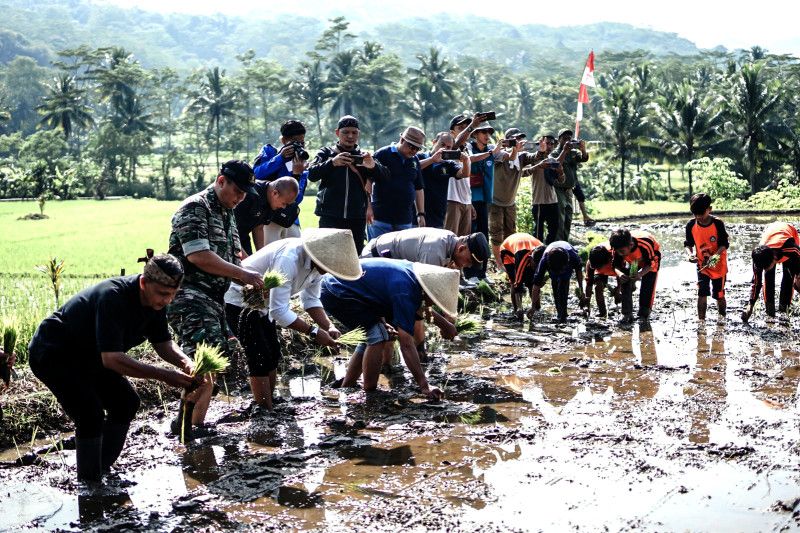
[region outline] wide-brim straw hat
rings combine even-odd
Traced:
[[[431,300],[447,314],[454,317],[457,315],[457,311],[459,287],[459,279],[460,275],[458,270],[420,263],[413,263],[413,270],[416,277],[424,291]]]
[[[346,280],[357,280],[363,275],[351,230],[346,229],[316,228],[302,230],[302,241],[304,249],[314,262],[327,272],[338,278]]]

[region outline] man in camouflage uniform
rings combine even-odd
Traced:
[[[578,185],[577,170],[580,163],[585,163],[590,159],[586,149],[585,143],[582,139],[576,144],[572,142],[573,132],[567,129],[561,132],[558,137],[558,147],[551,153],[551,157],[561,160],[564,177],[564,182],[558,182],[554,185],[558,200],[559,217],[558,234],[555,240],[568,241],[571,230],[571,226],[573,215],[573,191]],[[565,158],[560,155],[565,151],[567,152]],[[585,222],[588,215],[584,214]]]
[[[263,281],[257,272],[240,267],[241,246],[233,209],[249,194],[256,194],[253,170],[247,162],[232,160],[224,163],[214,183],[206,189],[186,199],[173,217],[169,245],[170,253],[177,257],[183,265],[185,273],[183,284],[167,311],[169,323],[177,335],[179,343],[184,352],[191,357],[200,341],[227,350],[228,339],[232,336],[227,327],[224,312],[224,295],[230,285],[231,279],[258,287],[263,287]],[[210,391],[198,399],[194,408],[195,420],[203,421],[211,396]]]

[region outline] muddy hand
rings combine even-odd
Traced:
[[[437,387],[431,387],[427,391],[423,391],[429,399],[436,400],[440,400],[444,398],[444,393]]]
[[[192,376],[179,370],[168,369],[164,369],[164,372],[162,380],[169,385],[181,388],[187,388],[187,389],[193,385],[194,381]]]

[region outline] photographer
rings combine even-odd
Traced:
[[[501,150],[503,145],[493,146],[489,144],[490,137],[495,131],[488,122],[483,122],[472,131],[472,139],[467,145],[470,152],[471,165],[470,176],[471,199],[476,215],[473,225],[473,231],[482,232],[488,241],[489,236],[488,217],[488,206],[493,198],[494,160]],[[471,282],[473,277],[479,279],[485,279],[488,261],[483,263],[481,267],[465,269],[465,275]]]
[[[360,132],[358,120],[354,116],[345,115],[339,121],[335,134],[338,140],[334,146],[322,147],[308,169],[308,180],[312,182],[320,182],[315,213],[319,217],[319,227],[326,228],[351,229],[358,253],[364,248],[366,222],[373,217],[366,187],[370,181],[385,178],[388,174],[384,166],[375,160],[369,152],[362,152],[357,144]]]
[[[448,194],[451,179],[464,181],[463,178],[468,177],[470,165],[469,157],[465,152],[453,150],[454,142],[453,136],[447,132],[440,132],[436,137],[430,154],[424,153],[418,154],[423,178],[426,209],[426,223],[427,227],[443,228],[448,207]],[[449,159],[444,159],[445,155]],[[457,159],[453,159],[454,155]]]
[[[272,181],[280,177],[293,176],[298,183],[298,194],[294,204],[286,207],[284,215],[295,219],[283,222],[279,220],[273,220],[264,227],[264,235],[263,242],[259,244],[259,236],[254,236],[257,250],[269,243],[282,238],[300,236],[300,221],[295,212],[299,213],[299,205],[303,200],[308,174],[305,168],[310,155],[304,150],[306,127],[298,120],[287,120],[280,128],[281,136],[279,140],[281,147],[279,151],[270,144],[264,145],[253,166],[255,176],[257,180]]]
[[[573,189],[578,188],[577,171],[578,165],[589,160],[584,141],[572,141],[573,134],[571,130],[565,129],[558,135],[558,146],[550,155],[562,161],[562,167],[565,180],[555,185],[558,202],[559,225],[558,240],[568,241],[573,215]],[[591,221],[585,213],[585,206],[580,207],[584,213],[584,219],[587,224]],[[580,195],[583,196],[582,189]]]
[[[368,225],[368,239],[373,239],[385,233],[412,228],[415,219],[419,227],[426,227],[426,218],[422,175],[417,155],[425,143],[425,133],[417,127],[409,126],[402,133],[398,142],[375,151],[375,158],[389,171],[388,179],[380,180],[368,185],[371,189],[371,200],[374,218]]]
[[[502,243],[511,235],[516,233],[516,220],[517,216],[516,197],[522,175],[522,169],[535,163],[535,153],[523,151],[526,135],[517,128],[511,128],[506,131],[502,143],[504,149],[495,158],[493,197],[492,203],[489,207],[489,234],[493,252],[498,267],[504,267],[500,255]]]
[[[558,233],[559,223],[558,198],[554,186],[556,182],[563,179],[563,172],[556,159],[550,159],[548,155],[555,145],[556,139],[551,135],[542,135],[538,144],[538,149],[532,160],[531,174],[532,186],[532,213],[534,224],[534,236],[547,244],[554,242]],[[546,239],[544,228],[546,224],[547,232]]]

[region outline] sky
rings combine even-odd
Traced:
[[[800,11],[800,3],[784,0],[761,3],[752,2],[721,2],[698,0],[662,0],[655,2],[624,0],[568,0],[562,3],[532,0],[524,3],[505,2],[498,4],[502,9],[490,10],[492,3],[481,0],[419,4],[400,0],[349,0],[337,3],[319,0],[295,0],[270,2],[250,0],[228,0],[224,2],[203,0],[94,0],[95,3],[104,3],[165,13],[172,12],[211,15],[224,10],[226,14],[272,18],[279,13],[285,16],[293,14],[321,18],[342,14],[352,21],[356,31],[362,24],[381,23],[413,16],[429,16],[443,11],[467,13],[492,18],[514,24],[532,23],[559,26],[589,24],[599,22],[620,22],[651,29],[675,33],[693,42],[701,48],[712,48],[720,44],[730,50],[758,45],[773,53],[790,53],[800,57],[800,32],[795,21]],[[416,9],[416,5],[425,5],[424,10]]]

